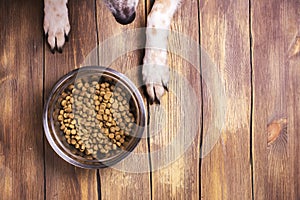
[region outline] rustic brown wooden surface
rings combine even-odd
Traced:
[[[204,199],[252,199],[251,186],[250,140],[251,114],[251,81],[249,21],[249,3],[242,0],[228,2],[219,0],[201,2],[200,10],[201,16],[201,45],[211,58],[218,69],[224,86],[226,96],[226,100],[220,99],[211,106],[216,107],[220,107],[223,103],[226,107],[225,122],[221,121],[217,123],[224,123],[220,139],[210,154],[203,158],[201,166],[201,197]],[[203,119],[204,127],[204,132],[212,123],[206,115],[211,115],[204,102],[204,115]],[[217,134],[214,132],[207,134]],[[206,145],[204,141],[202,145]]]
[[[0,111],[0,199],[42,199],[44,195],[43,135],[41,122],[43,98],[43,37],[41,37],[42,31],[39,26],[42,22],[42,18],[34,17],[42,15],[42,1],[30,0],[32,1],[0,1],[0,23],[1,27],[0,43],[1,47],[0,54],[0,103],[1,101]]]
[[[251,9],[252,23],[251,31],[253,36],[252,50],[253,50],[253,110],[253,165],[254,197],[257,199],[299,199],[299,182],[293,180],[299,180],[298,165],[299,167],[299,144],[295,141],[299,141],[299,131],[297,128],[297,122],[299,127],[299,123],[296,117],[299,116],[299,93],[295,92],[299,87],[297,81],[299,82],[299,59],[296,57],[289,58],[289,50],[299,32],[299,21],[300,17],[299,8],[299,1],[254,1]],[[268,140],[269,135],[275,135],[273,140]]]
[[[175,16],[171,29],[187,35],[190,40],[200,44],[204,49],[191,52],[177,34],[169,40],[174,51],[183,48],[182,52],[201,62],[201,70],[198,62],[195,68],[188,58],[169,53],[169,64],[172,70],[187,80],[195,92],[197,100],[195,110],[199,114],[193,126],[188,126],[187,117],[181,102],[186,100],[186,88],[178,82],[177,77],[171,73],[170,92],[163,97],[160,106],[154,105],[150,106],[145,98],[149,120],[149,126],[144,134],[150,137],[143,139],[133,153],[148,155],[140,161],[137,173],[131,173],[126,160],[113,168],[97,170],[86,170],[71,166],[56,155],[44,137],[41,120],[43,104],[52,86],[59,77],[82,65],[102,63],[102,59],[86,60],[86,56],[95,48],[97,44],[126,31],[146,25],[146,14],[150,9],[150,1],[141,1],[135,22],[127,26],[118,25],[100,0],[71,0],[68,5],[70,12],[71,32],[69,41],[65,46],[62,54],[51,53],[43,35],[43,5],[41,0],[16,1],[2,0],[0,4],[0,114],[0,199],[209,199],[300,199],[300,147],[299,143],[300,115],[300,42],[300,4],[298,0],[284,1],[276,0],[248,1],[194,0],[185,2]],[[143,50],[134,50],[113,60],[108,66],[127,74],[140,87],[140,65],[142,64]],[[213,110],[225,102],[226,107],[225,120],[221,135],[211,152],[206,155],[207,138],[213,138],[207,130],[212,124],[220,126],[224,122],[214,115]],[[213,93],[218,95],[214,81],[209,82],[213,77],[201,77],[199,71],[212,66],[216,67],[226,94],[226,101],[221,98],[214,101]],[[160,166],[162,159],[171,158],[177,153],[184,150],[184,145],[189,138],[187,133],[194,131],[197,126],[196,136],[185,153],[168,165]],[[139,35],[138,39],[118,37],[112,45],[119,45],[121,49],[144,40],[143,35]],[[175,150],[153,156],[155,152],[171,144],[177,135],[182,141]],[[115,54],[109,51],[103,54],[106,58]],[[206,53],[211,59],[212,64],[202,56]]]

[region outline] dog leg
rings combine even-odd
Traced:
[[[44,28],[45,34],[48,34],[48,42],[51,48],[51,51],[54,52],[56,46],[59,52],[63,51],[62,50],[62,46],[64,45],[65,41],[65,36],[69,35],[70,27],[68,15],[68,11],[67,4],[68,0],[44,0]]]
[[[143,80],[146,86],[147,93],[152,101],[158,100],[159,101],[161,97],[167,89],[169,78],[169,70],[167,66],[167,45],[168,31],[170,27],[171,20],[178,6],[179,6],[180,0],[156,0],[150,13],[147,19],[146,42],[146,46],[145,55],[143,61],[143,71],[142,69]]]

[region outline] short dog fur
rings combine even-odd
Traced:
[[[143,61],[143,68],[142,72],[143,78],[149,98],[153,101],[157,100],[159,102],[161,97],[167,89],[169,78],[169,69],[166,67],[161,67],[167,65],[167,34],[157,34],[157,29],[169,30],[172,17],[179,6],[181,0],[156,0],[150,13],[147,18],[146,43],[146,46],[151,46],[151,44],[155,44],[155,41],[159,40],[161,50],[156,50],[149,48],[145,49],[145,55]],[[65,36],[68,36],[70,29],[70,25],[68,15],[68,10],[67,6],[68,0],[44,0],[44,30],[48,37],[48,42],[53,52],[56,48],[60,53],[65,42]],[[134,19],[136,10],[138,4],[138,0],[103,0],[104,2],[115,18],[118,23],[125,24],[131,23]]]

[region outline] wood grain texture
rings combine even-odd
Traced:
[[[100,47],[98,52],[99,56],[99,64],[119,71],[125,74],[141,89],[141,63],[143,56],[143,52],[142,48],[144,47],[144,32],[134,32],[135,28],[145,27],[145,2],[140,0],[136,13],[136,18],[134,22],[125,26],[118,24],[110,12],[103,3],[102,1],[97,1],[97,17],[99,44]],[[111,168],[103,169],[99,170],[101,186],[101,199],[150,199],[151,192],[150,183],[148,150],[146,137],[140,141],[140,142],[132,154],[123,161]],[[136,46],[141,47],[136,50],[134,50]],[[144,136],[146,136],[148,132],[144,131]],[[138,157],[138,155],[143,155],[145,156]],[[121,52],[126,54],[119,53]]]
[[[288,134],[288,144],[289,142],[288,150],[290,161],[291,167],[289,179],[289,184],[291,184],[291,199],[299,199],[300,197],[300,159],[299,160],[300,152],[300,144],[299,146],[300,137],[299,133],[300,127],[300,78],[300,56],[299,51],[300,45],[299,40],[300,42],[300,11],[296,9],[300,7],[300,1],[293,1],[288,6],[289,13],[291,13],[291,21],[289,21],[287,29],[290,30],[287,34],[287,40],[292,39],[294,36],[294,40],[299,42],[292,42],[292,46],[290,46],[290,49],[297,50],[292,53],[296,53],[292,56],[294,57],[289,57],[288,62],[287,68],[288,73],[286,82],[287,102],[287,116],[288,122],[287,126]]]
[[[29,1],[0,1],[0,23],[1,27],[0,42],[1,47],[0,52],[0,114],[0,199],[42,199],[44,195],[43,185],[44,181],[43,164],[43,139],[41,118],[42,116],[43,64],[43,39],[39,36],[43,33],[38,25],[42,23],[41,19],[37,20],[35,15],[41,15],[42,11],[42,1],[31,0]],[[36,24],[31,23],[36,21]]]
[[[190,1],[185,1],[177,11],[171,23],[171,31],[169,34],[169,53],[168,64],[170,68],[170,75],[169,92],[162,97],[160,105],[151,105],[149,111],[150,120],[149,125],[150,145],[152,173],[152,195],[153,199],[199,199],[200,192],[199,189],[199,151],[201,124],[201,83],[199,58],[199,42],[198,27],[199,23],[198,18],[198,2],[195,0]],[[194,48],[188,48],[189,46]]]
[[[2,0],[0,4],[0,136],[0,199],[164,199],[247,199],[264,200],[289,199],[296,200],[300,198],[300,134],[300,58],[299,49],[300,27],[300,0],[224,1],[220,0],[186,1],[177,12],[172,24],[172,29],[188,37],[187,42],[175,33],[169,40],[169,65],[171,69],[171,78],[168,92],[163,98],[160,105],[147,105],[149,120],[149,124],[142,140],[131,156],[114,167],[100,170],[86,170],[74,167],[63,160],[54,152],[43,135],[42,123],[43,101],[47,98],[51,88],[58,78],[70,71],[83,65],[96,64],[105,64],[126,74],[139,88],[142,84],[141,79],[141,68],[145,35],[142,31],[134,34],[130,30],[145,26],[147,14],[150,9],[150,0],[140,1],[136,18],[132,24],[125,26],[118,24],[101,0],[69,0],[69,6],[71,28],[70,39],[64,47],[62,54],[52,54],[43,35],[43,4],[41,0],[16,1]],[[107,46],[100,52],[94,52],[96,57],[86,58],[98,43],[102,44],[113,38],[112,46]],[[223,127],[220,138],[217,131],[208,131],[211,126]],[[227,97],[222,97],[218,88],[218,77]],[[215,66],[219,77],[205,71]],[[202,50],[194,50],[194,42],[201,44]],[[217,141],[211,152],[209,142]],[[120,52],[129,51],[134,47],[138,48],[119,56]],[[174,144],[175,148],[165,149],[169,144]],[[189,133],[195,131],[195,137],[191,139]],[[202,77],[199,72],[201,63]],[[191,93],[197,96],[191,98]],[[223,113],[226,118],[222,121]]]
[[[297,166],[299,163],[299,144],[294,143],[299,139],[297,128],[298,124],[295,120],[299,112],[297,105],[297,82],[299,79],[299,58],[297,63],[297,56],[289,59],[288,51],[298,33],[299,21],[300,16],[299,9],[299,1],[251,1],[251,8],[252,27],[253,43],[252,47],[253,51],[253,85],[254,91],[253,95],[254,99],[253,118],[253,159],[254,197],[257,199],[299,199],[299,185],[298,181],[291,181],[295,178],[299,180],[299,170]],[[275,132],[274,125],[277,121],[281,123],[282,127],[277,128],[279,133],[272,142],[267,144],[267,138],[271,131]],[[292,87],[288,84],[293,83]]]
[[[215,76],[219,75],[225,90],[226,98],[212,102],[212,107],[222,108],[226,107],[225,112],[225,121],[208,121],[211,117],[211,111],[205,102],[210,102],[206,95],[203,96],[204,107],[203,126],[204,130],[203,135],[208,134],[219,134],[215,132],[205,133],[213,123],[218,123],[219,128],[223,126],[221,135],[216,144],[210,153],[202,159],[201,168],[201,198],[206,199],[252,199],[251,179],[250,149],[251,85],[250,46],[249,33],[249,2],[244,0],[232,1],[213,0],[211,1],[200,1],[200,25],[201,45],[210,57],[217,68],[217,72]],[[209,91],[219,94],[223,88],[219,88],[220,91]],[[201,63],[203,69],[204,68],[206,63]],[[202,146],[207,145],[204,140]],[[218,87],[213,86],[210,90]]]
[[[52,54],[50,51],[46,43],[45,52],[45,97],[47,97],[53,84],[63,75],[76,68],[80,67],[88,53],[97,45],[97,37],[95,17],[95,0],[89,0],[83,1],[75,0],[68,3],[71,28],[69,43],[68,41],[64,47],[62,55],[58,53]],[[46,189],[46,199],[98,199],[97,180],[97,170],[87,170],[74,167],[63,160],[53,151],[47,141],[45,141],[45,149]]]
[[[289,159],[290,159],[289,163],[291,166],[291,170],[289,171],[290,175],[288,178],[288,182],[290,186],[291,195],[291,199],[300,199],[300,167],[299,169],[300,163],[299,157],[300,153],[300,148],[299,144],[300,138],[299,134],[300,126],[300,77],[299,79],[300,73],[300,69],[299,65],[300,61],[300,57],[299,56],[292,59],[288,62],[289,69],[287,87],[288,96],[287,107],[287,116],[288,122],[287,126],[288,134],[288,143],[289,141],[288,154],[290,155]]]

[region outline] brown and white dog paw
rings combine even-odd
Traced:
[[[70,27],[68,15],[67,0],[44,0],[44,30],[46,35],[47,33],[48,37],[48,42],[51,48],[51,51],[54,52],[56,48],[60,53],[62,50],[62,48],[66,40],[66,36],[68,36],[70,29]]]
[[[169,69],[168,67],[164,65],[152,64],[145,64],[144,63],[142,72],[144,84],[145,84],[147,93],[151,102],[156,102],[160,103],[160,98],[164,95],[165,91],[168,91],[169,73]]]

